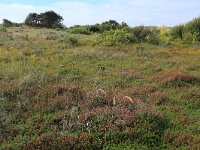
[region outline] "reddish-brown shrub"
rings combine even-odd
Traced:
[[[167,85],[171,85],[177,87],[183,86],[189,84],[200,84],[200,79],[196,77],[195,77],[192,75],[183,73],[173,72],[165,72],[161,74],[156,77],[156,81],[157,81],[162,84]]]
[[[164,141],[167,143],[171,143],[177,147],[186,146],[190,145],[191,144],[195,141],[195,138],[193,136],[181,133],[176,133],[166,132],[164,135]]]

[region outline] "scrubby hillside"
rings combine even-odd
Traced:
[[[102,34],[96,33],[89,35],[73,34],[66,31],[47,29],[42,29],[23,27],[0,28],[0,145],[0,149],[75,149],[198,149],[200,145],[200,62],[200,48],[197,42],[193,44],[170,42],[168,35],[170,28],[161,28],[160,37],[153,33],[158,33],[156,28],[144,30],[140,36],[147,35],[144,39],[137,36],[130,35],[129,29],[119,29],[115,31],[112,30]],[[135,29],[135,35],[140,30],[144,27]],[[140,42],[137,40],[146,40]],[[124,41],[125,39],[131,42]]]

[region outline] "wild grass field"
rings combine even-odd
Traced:
[[[140,150],[145,149],[172,149],[198,150],[200,147],[200,45],[176,42],[154,45],[147,43],[133,43],[107,46],[97,43],[99,34],[86,35],[74,34],[60,30],[23,27],[13,27],[0,31],[0,148],[9,150],[22,149],[26,150],[41,149],[67,149],[71,150],[96,149],[115,150],[136,149]],[[162,33],[167,31],[171,28],[162,28]]]

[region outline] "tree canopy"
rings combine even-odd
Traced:
[[[53,11],[46,11],[46,12],[38,14],[36,13],[30,13],[25,20],[25,24],[29,26],[38,27],[56,28],[62,28],[64,27],[63,23],[62,25],[63,17]]]
[[[2,25],[5,27],[13,27],[11,26],[17,27],[21,25],[20,23],[16,23],[11,21],[7,19],[3,19],[3,21]]]

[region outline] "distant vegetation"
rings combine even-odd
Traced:
[[[188,23],[175,26],[169,29],[164,35],[160,33],[161,28],[157,27],[141,26],[132,27],[128,26],[128,24],[124,22],[120,23],[115,20],[111,20],[100,23],[93,25],[75,25],[71,27],[67,28],[63,25],[62,21],[64,20],[62,16],[53,11],[48,11],[39,14],[35,13],[30,13],[25,19],[24,23],[15,23],[7,19],[3,19],[3,22],[0,30],[5,31],[7,27],[17,27],[25,25],[32,27],[37,27],[52,28],[60,30],[60,29],[64,29],[68,32],[74,34],[92,35],[93,34],[101,34],[97,42],[108,46],[118,45],[132,43],[148,43],[157,45],[160,44],[172,42],[187,42],[191,43],[200,42],[200,17],[194,19]]]
[[[21,23],[16,23],[11,21],[7,19],[3,19],[3,21],[2,25],[5,27],[18,27],[22,25]]]
[[[128,26],[126,23],[122,22],[121,24],[114,20],[110,20],[108,21],[100,23],[102,24],[88,25],[82,26],[80,25],[76,25],[72,27],[68,28],[67,29],[68,32],[76,34],[84,34],[89,35],[95,33],[102,33],[107,31],[121,29],[125,27],[129,27]]]
[[[62,28],[65,26],[62,23],[63,19],[62,16],[61,16],[53,11],[48,11],[40,14],[34,13],[30,13],[27,17],[24,23],[29,26],[35,27],[39,27],[54,28]]]

